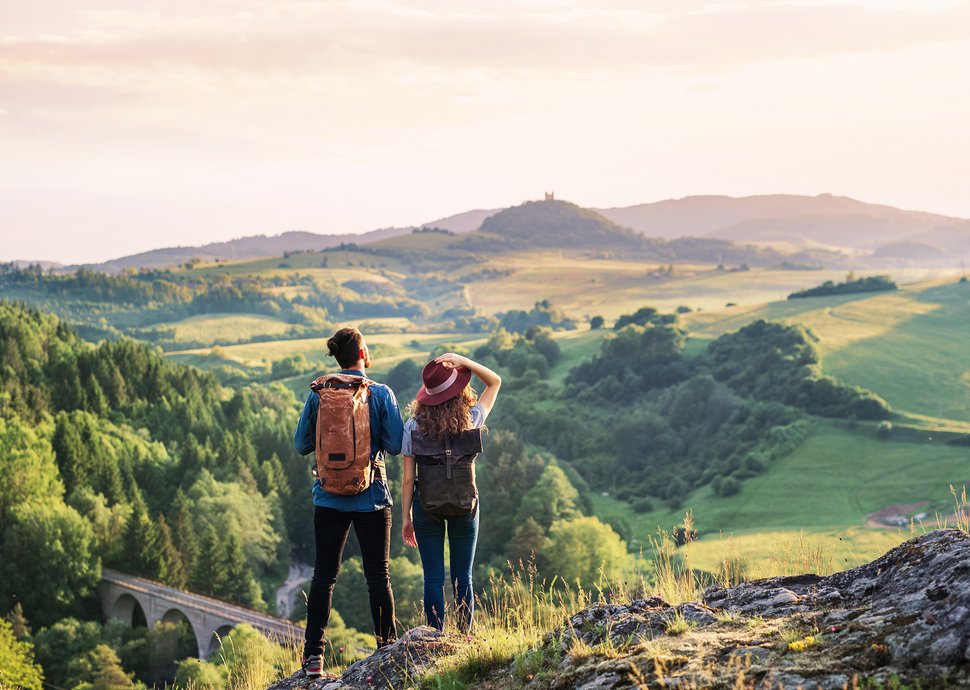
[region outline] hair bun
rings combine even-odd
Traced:
[[[339,350],[339,346],[335,338],[331,337],[327,342],[328,351],[328,355],[332,357],[336,356]]]

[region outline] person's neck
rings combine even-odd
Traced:
[[[363,360],[361,360],[351,366],[343,368],[344,371],[358,371],[363,372],[365,369],[365,364]]]

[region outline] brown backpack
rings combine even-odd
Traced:
[[[364,377],[342,374],[328,374],[315,379],[310,387],[319,397],[315,445],[315,473],[323,490],[338,495],[354,495],[365,491],[375,478],[383,478],[382,461],[371,462],[370,417],[368,398],[371,381]]]

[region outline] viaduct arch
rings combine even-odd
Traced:
[[[219,642],[235,625],[246,623],[266,634],[281,641],[300,636],[301,630],[290,621],[260,613],[209,597],[172,588],[157,582],[103,568],[99,594],[105,618],[120,620],[130,625],[141,615],[150,628],[159,621],[172,621],[187,620],[196,640],[199,658],[206,659],[219,648]]]

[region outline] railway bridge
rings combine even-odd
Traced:
[[[220,647],[220,639],[236,625],[245,623],[280,641],[301,636],[302,630],[291,621],[267,615],[209,597],[175,589],[158,582],[103,568],[99,594],[105,617],[120,620],[132,625],[140,612],[149,628],[157,622],[187,622],[197,641],[199,658],[206,659]]]

